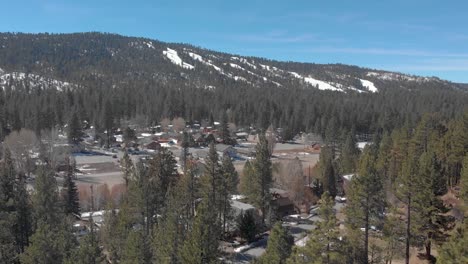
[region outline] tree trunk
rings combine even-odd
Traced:
[[[368,262],[368,253],[369,235],[369,196],[367,196],[366,203],[367,206],[365,214],[365,229],[364,248],[364,252],[365,258],[364,263],[367,264]]]
[[[426,239],[425,244],[426,258],[429,260],[431,257],[431,233],[429,233]]]
[[[410,207],[411,209],[411,195],[408,195],[407,215],[407,219],[406,234],[406,250],[405,263],[408,264],[409,264],[410,254],[410,241],[411,233],[410,228],[411,212]]]

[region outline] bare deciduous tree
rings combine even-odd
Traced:
[[[183,131],[185,127],[186,123],[184,119],[180,117],[176,118],[172,120],[173,129],[177,132]]]
[[[67,142],[65,138],[60,136],[60,131],[55,128],[48,130],[43,130],[41,133],[41,137],[42,151],[41,155],[44,155],[43,159],[47,159],[52,168],[56,168],[59,165],[65,163],[66,158],[70,156],[71,149],[67,147]]]
[[[168,127],[171,123],[169,119],[167,118],[163,118],[165,119],[162,119],[160,123],[163,130],[167,130]]]
[[[283,162],[279,164],[279,169],[275,170],[274,174],[275,184],[280,188],[285,190],[289,192],[289,197],[296,207],[299,208],[304,201],[305,197],[305,183],[303,172],[302,162],[297,158]]]
[[[26,129],[22,129],[19,131],[15,131],[11,133],[5,138],[4,143],[5,148],[9,149],[15,162],[16,167],[18,171],[22,172],[30,176],[30,174],[34,168],[34,164],[33,160],[35,156],[38,156],[39,146],[39,141],[36,135],[33,131]]]
[[[266,133],[266,135],[268,143],[268,147],[270,155],[271,156],[273,155],[274,149],[276,145],[276,135],[275,130],[272,125],[270,125],[267,130]]]
[[[228,123],[228,129],[231,135],[233,135],[237,130],[237,126],[233,123]]]

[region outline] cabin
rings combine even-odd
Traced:
[[[270,192],[272,197],[272,201],[271,202],[273,207],[276,211],[276,215],[281,218],[287,215],[295,214],[296,212],[294,204],[289,198],[289,195],[287,191],[275,188],[270,188]]]
[[[221,157],[228,156],[232,158],[237,156],[237,153],[233,146],[224,144],[218,144],[214,147],[216,147],[216,151],[217,151],[219,156]]]
[[[161,148],[161,144],[160,143],[156,141],[151,141],[153,142],[148,143],[145,147],[150,150],[159,150]]]

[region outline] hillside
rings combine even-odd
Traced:
[[[429,78],[339,64],[318,64],[274,61],[262,58],[241,56],[212,51],[184,44],[166,43],[154,40],[99,33],[53,34],[26,34],[0,33],[0,86],[4,88],[7,108],[1,125],[7,130],[16,126],[36,127],[39,119],[48,120],[43,128],[66,123],[72,111],[79,111],[82,119],[97,124],[101,118],[105,101],[110,99],[115,120],[126,119],[143,116],[148,124],[158,122],[161,118],[181,116],[190,121],[220,117],[222,111],[228,110],[230,121],[240,125],[249,125],[286,127],[295,132],[308,130],[323,133],[328,129],[353,129],[365,133],[384,127],[388,129],[409,120],[416,121],[422,112],[437,112],[450,116],[458,114],[467,102],[466,85],[456,84],[433,77]]]
[[[238,82],[242,82],[252,87],[285,86],[299,86],[305,88],[316,88],[321,90],[367,92],[376,92],[380,89],[399,87],[410,89],[434,86],[449,88],[458,88],[458,85],[440,79],[415,76],[338,64],[317,64],[273,61],[262,58],[241,56],[211,51],[189,45],[168,43],[142,38],[125,37],[117,35],[95,33],[51,35],[47,34],[7,34],[0,34],[0,64],[4,72],[1,77],[3,81],[11,74],[34,73],[48,78],[72,81],[79,83],[84,76],[91,75],[102,79],[115,78],[115,86],[125,78],[139,77],[164,82],[182,77],[188,79],[194,87],[212,89],[218,86]]]

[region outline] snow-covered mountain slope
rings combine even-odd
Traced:
[[[335,93],[359,93],[366,94],[379,93],[387,89],[406,89],[411,90],[432,87],[459,89],[466,89],[466,87],[433,77],[425,77],[339,64],[318,64],[274,61],[262,58],[241,56],[213,51],[184,44],[166,43],[150,39],[127,37],[109,34],[91,33],[63,34],[56,35],[0,33],[0,69],[0,85],[5,86],[7,81],[16,80],[16,85],[49,88],[60,90],[73,86],[69,83],[74,83],[78,86],[86,86],[90,81],[94,82],[98,80],[110,86],[118,86],[122,83],[145,80],[165,85],[183,80],[183,85],[203,89],[209,89],[245,87],[257,88],[261,87],[314,89]]]

